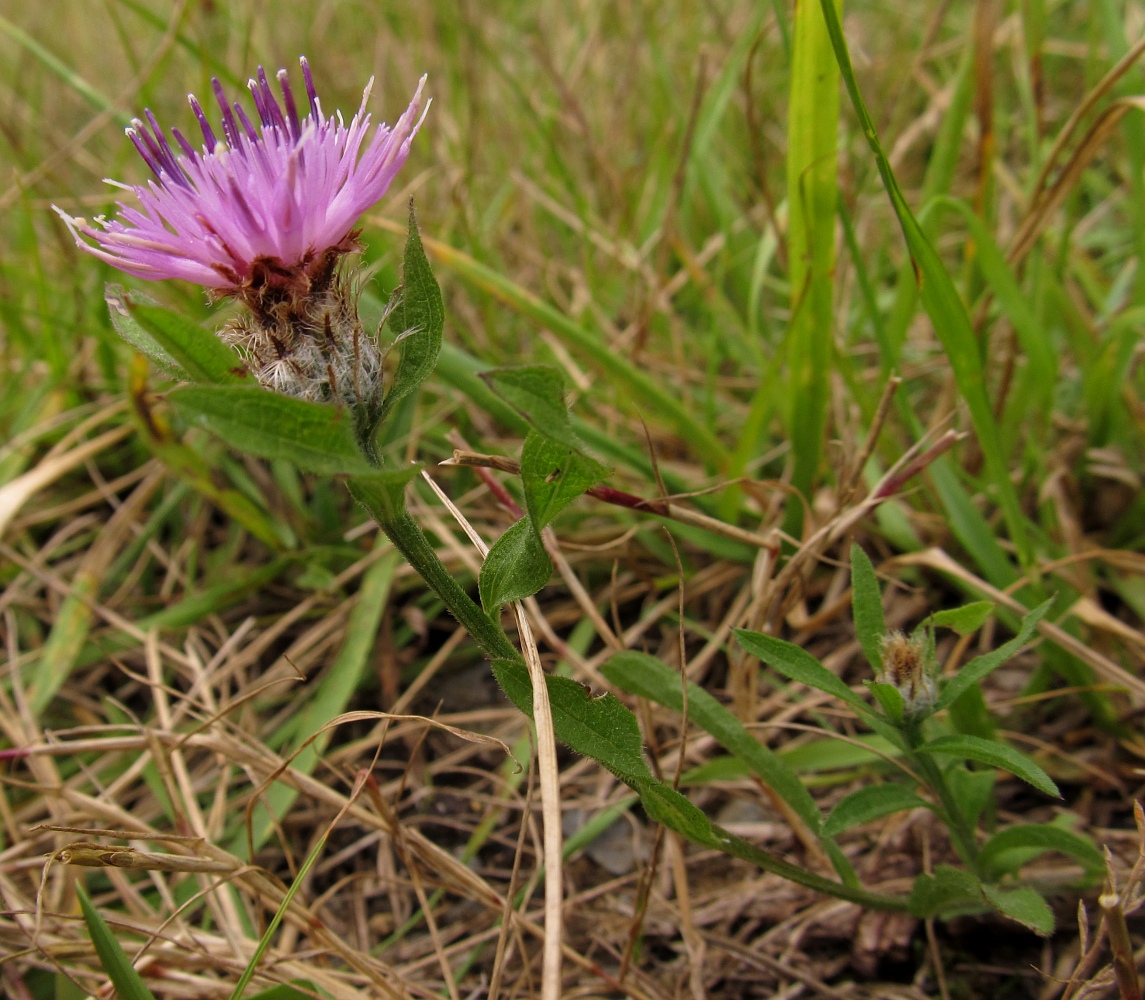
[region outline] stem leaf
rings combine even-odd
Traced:
[[[871,561],[860,546],[852,544],[851,552],[852,611],[857,638],[873,671],[877,674],[882,671],[881,640],[886,631],[885,621],[879,584]]]
[[[825,835],[834,836],[850,828],[896,812],[922,807],[931,808],[930,804],[904,785],[895,783],[886,783],[862,788],[841,800],[833,809],[824,824],[823,831]]]
[[[1029,640],[1035,631],[1038,624],[1048,611],[1053,602],[1051,598],[1024,616],[1017,635],[992,652],[978,657],[966,664],[943,688],[936,705],[936,710],[948,707],[970,688],[1020,650]]]
[[[396,403],[408,396],[432,373],[441,350],[444,315],[444,306],[440,289],[424,251],[411,198],[409,216],[409,227],[403,262],[403,283],[395,294],[398,298],[389,314],[388,325],[399,337],[400,359],[390,388],[383,402],[380,419],[384,419]]]
[[[279,395],[257,387],[215,385],[181,387],[170,392],[166,398],[185,419],[214,433],[235,449],[267,459],[284,459],[307,471],[328,475],[370,473],[374,469],[363,456],[357,443],[352,414],[348,409]]]
[[[949,735],[940,737],[920,746],[918,751],[933,755],[939,754],[955,756],[976,761],[1010,772],[1046,794],[1061,798],[1057,786],[1041,767],[1024,755],[1004,744],[970,735]]]
[[[524,599],[536,593],[548,583],[552,573],[552,564],[536,531],[526,516],[513,524],[491,547],[483,563],[479,580],[479,589],[482,605],[487,614],[494,616],[503,603]]]

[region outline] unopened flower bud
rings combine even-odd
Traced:
[[[930,657],[923,634],[908,635],[896,630],[885,634],[880,641],[883,669],[875,676],[878,682],[891,684],[903,697],[905,718],[916,718],[927,713],[937,699],[937,687],[930,661]]]

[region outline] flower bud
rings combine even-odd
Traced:
[[[876,675],[876,681],[890,684],[898,690],[904,701],[904,716],[909,719],[926,715],[937,699],[937,687],[930,654],[923,634],[917,633],[909,637],[897,629],[884,635],[880,641],[883,669]]]

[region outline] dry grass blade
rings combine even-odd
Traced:
[[[545,932],[542,963],[542,1000],[560,1000],[563,914],[563,872],[561,846],[562,839],[559,768],[557,763],[555,734],[544,671],[527,617],[520,602],[513,602],[512,607],[533,690],[533,708],[537,739],[538,766],[543,822],[545,885]],[[484,559],[489,549],[474,528],[429,475],[423,471],[422,476],[468,536]]]

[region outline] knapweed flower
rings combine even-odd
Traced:
[[[876,676],[877,682],[888,683],[895,687],[902,696],[904,705],[904,716],[908,719],[921,717],[929,713],[937,697],[937,686],[931,661],[931,655],[923,634],[917,633],[909,637],[897,629],[886,634],[880,640],[883,668]]]
[[[392,129],[382,124],[373,128],[366,107],[373,80],[366,86],[358,112],[347,125],[340,112],[329,118],[323,111],[306,58],[300,59],[308,101],[307,114],[300,115],[284,69],[277,72],[281,102],[261,66],[249,86],[260,125],[255,126],[240,104],[230,103],[217,79],[212,84],[221,112],[221,138],[193,94],[189,99],[204,139],[198,149],[175,128],[170,133],[178,148],[172,147],[150,110],[126,132],[155,177],[145,185],[123,186],[137,197],[138,208],[120,202],[117,219],[96,218],[96,226],[58,210],[82,249],[132,275],[149,280],[180,278],[203,285],[214,294],[235,297],[249,307],[251,315],[233,322],[221,335],[238,346],[263,384],[290,395],[361,402],[378,391],[382,361],[372,337],[362,334],[352,280],[338,267],[344,256],[360,249],[355,228],[362,214],[384,195],[407,158],[422,119],[423,76],[411,103]]]

